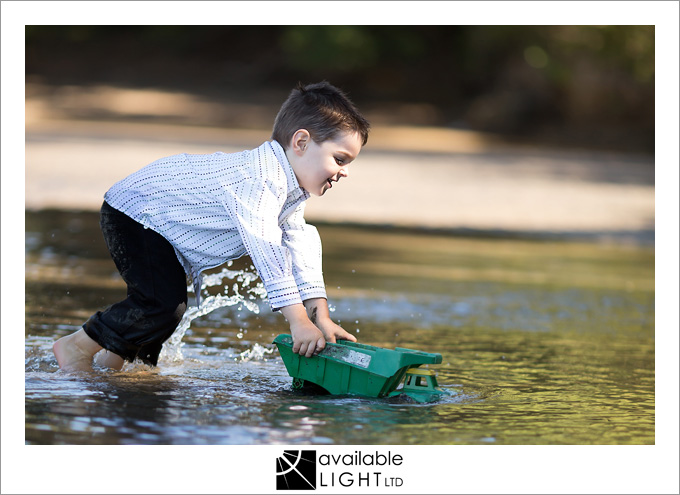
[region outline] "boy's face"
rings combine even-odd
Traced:
[[[311,138],[309,132],[304,129],[299,129],[294,135],[291,141],[291,145],[286,154],[301,187],[311,194],[317,196],[321,196],[343,177],[348,177],[347,167],[358,155],[361,150],[361,139],[359,134],[354,132],[341,132],[332,140],[327,140],[319,144],[315,143]]]

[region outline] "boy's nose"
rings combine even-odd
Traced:
[[[347,168],[341,168],[339,172],[338,171],[338,176],[341,177],[348,177],[348,172]]]

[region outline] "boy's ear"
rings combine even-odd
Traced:
[[[291,139],[291,147],[294,152],[300,156],[304,153],[308,146],[311,140],[311,136],[309,132],[305,129],[298,129],[293,135]]]

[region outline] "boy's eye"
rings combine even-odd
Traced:
[[[336,162],[338,165],[342,165],[344,162],[344,160],[340,158],[336,157],[335,158]]]

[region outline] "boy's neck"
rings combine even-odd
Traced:
[[[289,177],[289,191],[298,188],[304,190],[300,184],[299,176],[294,164],[294,160],[291,160],[291,155],[290,157],[291,149],[287,150],[277,141],[275,141],[280,147],[283,152],[283,157],[279,157],[279,153],[274,153],[280,158],[286,157],[285,158],[288,166],[292,172],[292,177],[293,175],[295,181],[294,184],[290,184],[291,177]]]

